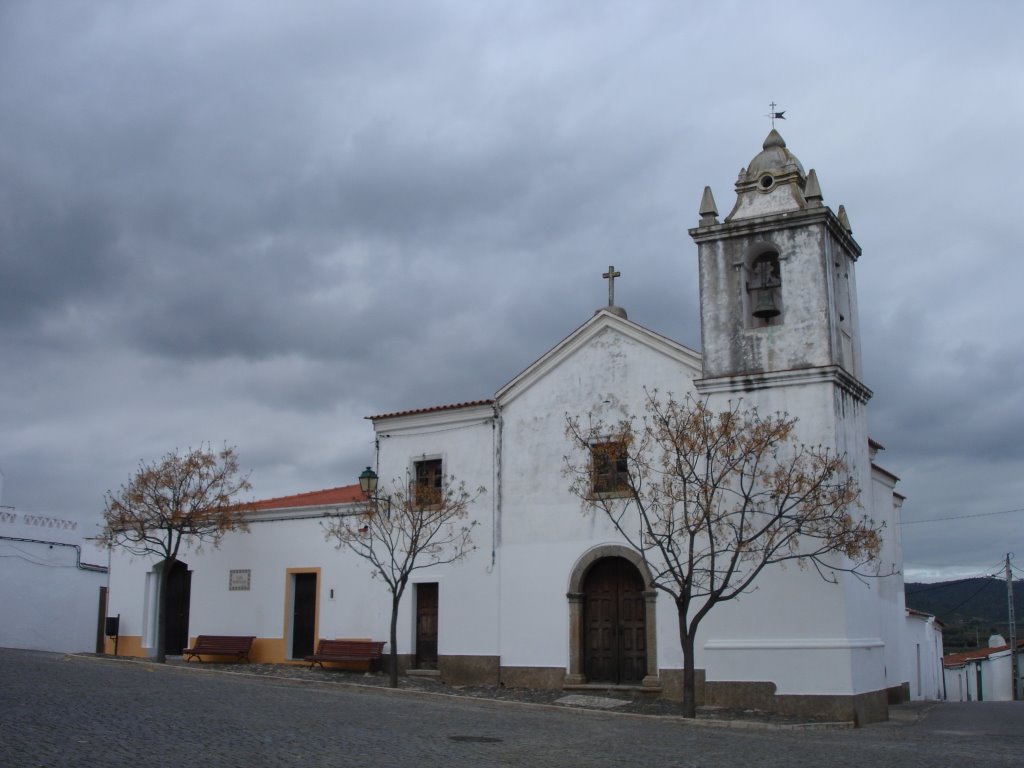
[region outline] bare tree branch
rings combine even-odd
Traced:
[[[187,540],[199,550],[206,541],[217,547],[225,533],[236,530],[248,531],[246,516],[252,509],[252,503],[241,503],[237,497],[251,488],[247,474],[241,474],[235,448],[226,446],[216,451],[208,444],[182,454],[177,451],[166,454],[158,463],[142,463],[131,479],[116,492],[108,491],[105,497],[103,543],[110,548],[120,548],[134,555],[160,557],[157,621],[156,660],[163,662],[165,657],[164,640],[165,612],[163,583],[178,556],[183,540]]]
[[[417,485],[409,486],[397,480],[393,482],[391,495],[382,499],[367,499],[357,513],[333,519],[324,525],[325,538],[336,541],[338,549],[345,547],[371,564],[374,576],[384,581],[392,595],[390,643],[390,665],[391,687],[397,687],[397,618],[399,605],[411,575],[415,570],[462,561],[473,550],[472,529],[479,523],[468,520],[470,506],[485,490],[482,486],[471,495],[463,483],[450,476],[445,478],[440,489]]]
[[[681,401],[648,391],[643,416],[628,416],[612,424],[590,417],[586,421],[567,415],[566,433],[573,450],[565,459],[564,472],[585,513],[601,511],[630,546],[640,554],[652,575],[651,586],[672,596],[677,608],[684,655],[684,715],[695,716],[693,644],[699,624],[717,603],[733,600],[750,588],[768,566],[794,561],[801,567],[814,567],[825,581],[836,582],[838,572],[850,572],[860,579],[883,575],[875,562],[881,549],[881,526],[859,512],[860,491],[843,458],[821,446],[811,447],[796,442],[796,419],[780,413],[763,418],[755,409],[744,410],[738,402],[717,413],[690,395]],[[595,467],[608,461],[602,452],[619,451],[626,455],[622,486],[615,493],[595,492]]]

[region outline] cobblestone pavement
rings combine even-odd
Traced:
[[[166,665],[0,649],[0,764],[6,768],[29,766],[174,766],[179,768],[237,766],[608,766],[639,765],[678,768],[713,768],[738,764],[762,766],[899,766],[903,768],[967,765],[1018,766],[1024,742],[1024,704],[946,704],[900,709],[891,723],[859,729],[708,728],[673,718],[435,695],[424,692],[349,685],[315,678],[316,672],[304,678],[236,672],[226,674],[211,665]]]

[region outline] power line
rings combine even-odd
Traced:
[[[992,516],[1001,515],[1024,512],[1024,508],[1019,508],[1015,509],[1003,510],[1000,511],[958,515],[924,520],[900,521],[900,525],[905,525],[922,524],[953,520]]]
[[[977,574],[979,575],[970,576],[948,581],[938,582],[924,588],[919,589],[915,589],[911,592],[907,592],[907,596],[910,597],[937,589],[941,589],[949,587],[956,584],[977,579],[993,579],[996,577],[992,574]]]
[[[979,588],[963,601],[955,606],[943,612],[942,616],[948,616],[952,614],[975,597],[991,583],[988,581],[984,581]],[[996,580],[995,575],[988,577],[992,580]]]

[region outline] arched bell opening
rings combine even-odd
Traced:
[[[783,312],[782,301],[782,279],[779,255],[773,251],[765,251],[756,256],[749,265],[746,285],[750,322],[753,327],[780,323]]]

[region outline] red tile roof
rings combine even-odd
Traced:
[[[361,501],[366,499],[358,484],[339,487],[275,498],[255,501],[253,507],[255,511],[265,510],[336,504],[344,504]]]
[[[968,661],[973,661],[988,658],[991,654],[1009,650],[1009,644],[1000,646],[981,648],[959,653],[950,654],[943,657],[942,661],[944,666],[949,667],[954,666],[958,666]],[[1024,647],[1024,639],[1018,640],[1018,651]]]
[[[435,406],[401,411],[364,417],[367,419],[372,420],[435,412],[480,406],[493,405],[493,399],[479,400],[453,404]]]

